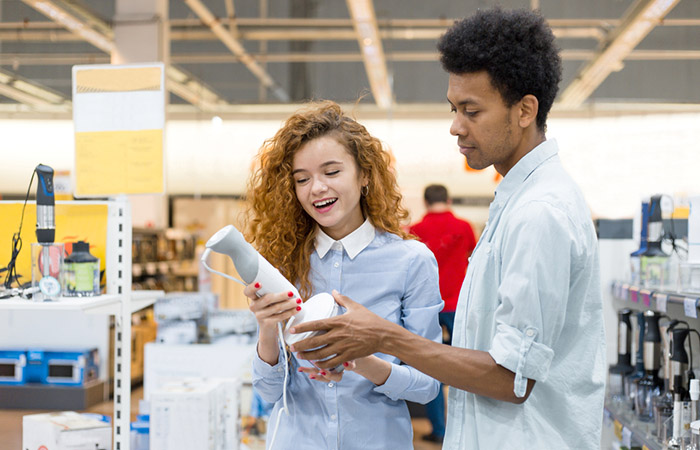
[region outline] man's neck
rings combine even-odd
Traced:
[[[450,211],[450,207],[448,203],[443,202],[439,202],[431,205],[427,206],[427,212],[432,213],[441,213]]]

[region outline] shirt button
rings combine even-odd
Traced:
[[[278,369],[277,367],[277,372],[282,372],[283,370],[280,366]]]
[[[336,416],[337,415],[333,414],[330,416],[331,420],[336,420]]]
[[[335,262],[334,265],[335,268],[338,268],[339,267],[339,263],[337,262]]]
[[[529,328],[526,332],[526,334],[528,337],[532,337],[534,334],[534,330],[530,329]]]
[[[328,385],[329,388],[333,388],[334,387],[334,383],[333,382],[329,382]]]

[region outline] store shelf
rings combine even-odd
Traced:
[[[62,297],[54,301],[37,302],[16,297],[8,299],[0,300],[0,310],[63,311],[80,311],[91,314],[104,314],[115,315],[121,313],[121,304],[125,295],[103,295],[95,297]],[[131,313],[138,311],[154,303],[156,300],[164,295],[163,291],[132,291],[130,298],[131,298],[130,307]]]
[[[695,293],[656,289],[644,288],[628,283],[616,281],[611,284],[612,294],[617,299],[642,305],[648,308],[662,312],[666,312],[666,304],[679,304],[683,306],[685,310],[686,316],[697,318],[698,316],[697,311],[700,304],[700,293]]]
[[[640,447],[645,450],[660,450],[664,449],[664,445],[653,434],[653,424],[637,420],[634,416],[632,411],[628,409],[614,404],[608,399],[606,399],[605,406],[605,415],[611,419],[614,423],[616,436],[625,444],[632,444],[630,448]]]

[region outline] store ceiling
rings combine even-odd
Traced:
[[[176,71],[169,73],[170,116],[286,114],[302,101],[313,98],[328,98],[343,103],[355,103],[364,93],[361,106],[378,114],[408,114],[428,116],[445,110],[446,75],[437,61],[436,40],[454,20],[497,3],[504,7],[539,7],[553,28],[562,51],[564,74],[556,109],[557,114],[594,114],[612,111],[700,110],[700,1],[696,0],[467,0],[463,1],[435,0],[169,0],[170,64]],[[76,64],[109,63],[114,25],[124,18],[115,17],[115,0],[0,0],[0,114],[6,117],[25,117],[51,113],[50,117],[70,117],[71,67]],[[65,12],[91,33],[75,34],[51,14],[52,8]],[[206,11],[219,20],[211,23]]]

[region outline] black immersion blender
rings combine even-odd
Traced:
[[[626,398],[629,404],[630,409],[635,410],[635,401],[637,393],[637,383],[644,375],[643,351],[643,347],[645,331],[645,326],[644,313],[640,311],[635,313],[637,320],[636,339],[635,364],[634,371],[626,377],[624,385]]]
[[[638,418],[643,421],[651,421],[653,417],[652,397],[660,395],[661,381],[658,374],[660,368],[661,348],[661,337],[659,327],[660,314],[654,311],[649,310],[644,313],[645,325],[645,330],[643,352],[644,376],[637,383],[637,394],[635,398],[635,406]]]
[[[50,271],[51,265],[50,246],[54,243],[55,237],[55,203],[53,178],[54,172],[52,168],[42,164],[40,164],[34,169],[38,177],[36,201],[36,215],[37,219],[36,230],[37,242],[42,245],[40,258],[42,262],[42,277],[39,283],[42,292],[47,295],[60,293],[60,284],[56,278],[52,277]]]
[[[609,371],[609,392],[613,399],[620,400],[625,394],[624,381],[627,375],[631,374],[634,370],[631,364],[631,344],[632,330],[630,317],[631,313],[631,309],[625,308],[618,311],[618,339],[617,343],[618,351],[618,357],[617,364],[610,366]]]
[[[665,441],[668,437],[663,425],[673,415],[673,395],[671,389],[671,373],[672,333],[673,329],[680,323],[678,320],[672,320],[665,326],[660,326],[662,341],[663,375],[663,387],[659,395],[652,399],[654,411],[656,434],[661,441]]]
[[[687,328],[674,329],[672,333],[671,354],[671,367],[670,388],[673,394],[674,405],[673,412],[673,432],[672,436],[668,442],[668,449],[680,449],[682,444],[683,406],[683,402],[689,400],[689,394],[686,388],[687,381],[688,355],[685,349],[685,342],[690,330]]]
[[[648,233],[646,249],[641,255],[646,257],[663,256],[668,256],[662,249],[661,247],[663,235],[663,224],[661,206],[661,195],[651,196],[649,208]]]

